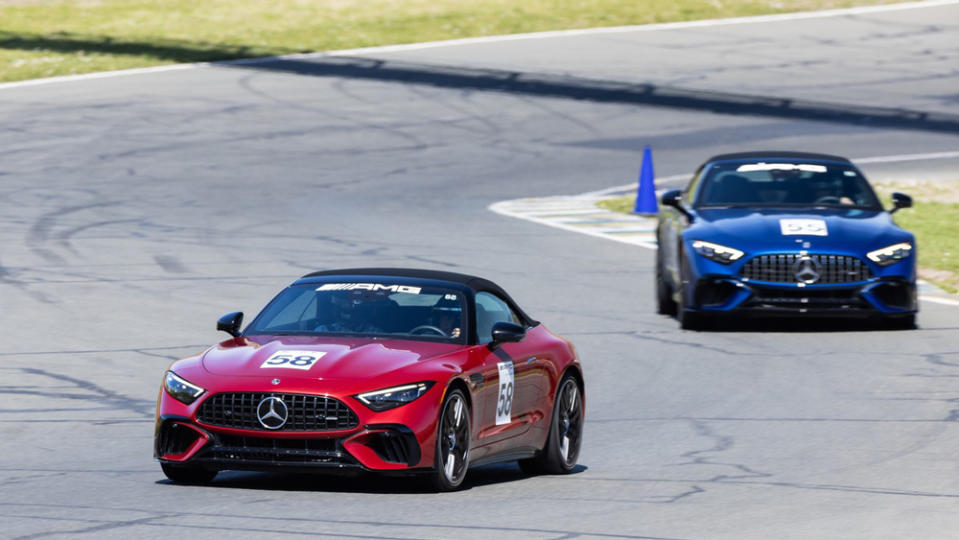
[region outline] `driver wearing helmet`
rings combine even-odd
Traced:
[[[461,334],[462,309],[460,303],[455,300],[447,298],[440,298],[433,307],[431,315],[431,321],[433,325],[441,330],[451,338],[458,338]]]
[[[378,333],[382,333],[381,329],[370,323],[370,318],[373,308],[372,302],[374,299],[364,295],[362,291],[350,291],[345,294],[339,293],[334,293],[331,299],[331,307],[335,315],[335,320],[329,323],[320,325],[314,329],[318,332]]]
[[[850,205],[854,204],[853,200],[848,197],[844,194],[840,183],[831,178],[819,176],[812,179],[810,183],[813,195],[812,200],[813,204],[833,204]]]

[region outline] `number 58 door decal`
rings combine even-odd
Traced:
[[[511,408],[513,399],[514,387],[514,372],[512,360],[505,362],[500,362],[497,364],[499,373],[499,390],[496,413],[496,425],[508,424],[511,420]]]

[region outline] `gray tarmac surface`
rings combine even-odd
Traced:
[[[760,323],[707,333],[681,331],[674,320],[653,314],[652,252],[495,215],[485,207],[504,198],[586,192],[635,179],[642,144],[653,144],[658,175],[690,172],[707,155],[744,148],[792,148],[860,157],[953,151],[959,148],[954,132],[660,107],[327,74],[303,60],[205,68],[0,90],[0,377],[0,536],[12,538],[245,538],[319,536],[342,538],[955,538],[959,531],[959,307],[923,304],[919,330],[890,332],[860,326]],[[587,427],[579,472],[565,477],[524,477],[513,464],[474,469],[463,492],[432,495],[401,479],[224,473],[208,488],[168,484],[151,455],[154,403],[161,375],[170,362],[223,338],[213,331],[215,318],[235,309],[252,315],[288,281],[313,269],[397,264],[481,274],[500,283],[534,316],[575,343],[587,369]],[[908,54],[883,57],[883,70],[919,73],[916,84],[871,85],[870,66],[843,61],[851,85],[830,85],[828,99],[855,104],[867,90],[885,104],[957,113],[954,97],[941,103],[930,97],[956,87],[926,89],[937,73],[955,76],[955,10],[938,7],[877,15],[861,26],[814,19],[781,25],[737,26],[740,35],[766,34],[766,44],[793,43],[791,57],[852,58],[909,22],[908,43],[943,61],[921,64]],[[687,58],[719,59],[730,73],[748,72],[758,91],[797,91],[765,77],[750,51],[774,52],[761,43],[729,49],[718,29],[655,36],[646,32],[595,41],[590,47],[635,47],[641,53],[658,43],[702,41]],[[576,60],[584,48],[577,37],[550,45],[557,66],[567,56],[575,73],[641,80],[638,70],[620,69],[623,53]],[[443,50],[444,62],[487,68],[484,45]],[[536,70],[542,42],[509,42],[509,61]],[[943,174],[955,160],[914,161],[902,174]],[[842,27],[844,39],[821,43],[803,39],[828,25]],[[809,70],[808,88],[825,87],[834,76]],[[424,63],[422,52],[390,53],[390,59]],[[904,167],[876,163],[865,170],[879,176]],[[675,81],[698,70],[676,61]]]

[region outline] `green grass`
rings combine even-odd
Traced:
[[[174,63],[228,59],[547,30],[626,25],[752,15],[889,3],[885,0],[611,0],[357,0],[0,0],[0,81],[7,81]]]
[[[898,211],[894,215],[897,224],[915,234],[917,239],[918,261],[921,277],[952,293],[959,293],[959,183],[913,184],[906,185],[876,185],[887,207],[891,207],[889,196],[890,191],[901,191],[914,196],[914,207]],[[608,210],[625,213],[632,213],[635,201],[634,195],[607,199],[598,202],[598,206]]]
[[[959,293],[959,182],[946,182],[930,183],[913,182],[905,183],[880,184],[876,186],[877,190],[887,203],[892,190],[910,194],[914,199],[914,207],[898,211],[895,215],[896,223],[915,234],[917,238],[918,261],[921,277],[952,293]]]
[[[631,214],[635,206],[636,196],[626,196],[624,197],[618,197],[601,200],[596,205],[609,211]]]

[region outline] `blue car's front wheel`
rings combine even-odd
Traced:
[[[676,316],[681,328],[687,330],[699,330],[705,327],[706,319],[705,315],[690,310],[689,308],[692,303],[689,292],[691,283],[694,279],[691,275],[685,255],[681,255],[680,269],[680,274],[681,278],[680,285],[680,300],[677,304],[676,311]]]
[[[655,272],[655,282],[657,305],[657,313],[664,315],[675,315],[677,308],[676,303],[673,299],[672,294],[672,289],[667,282],[665,278],[665,274],[660,254],[657,249],[656,267]]]
[[[916,328],[916,314],[908,314],[910,315],[895,317],[888,317],[884,322],[886,328],[896,330],[911,330]]]

